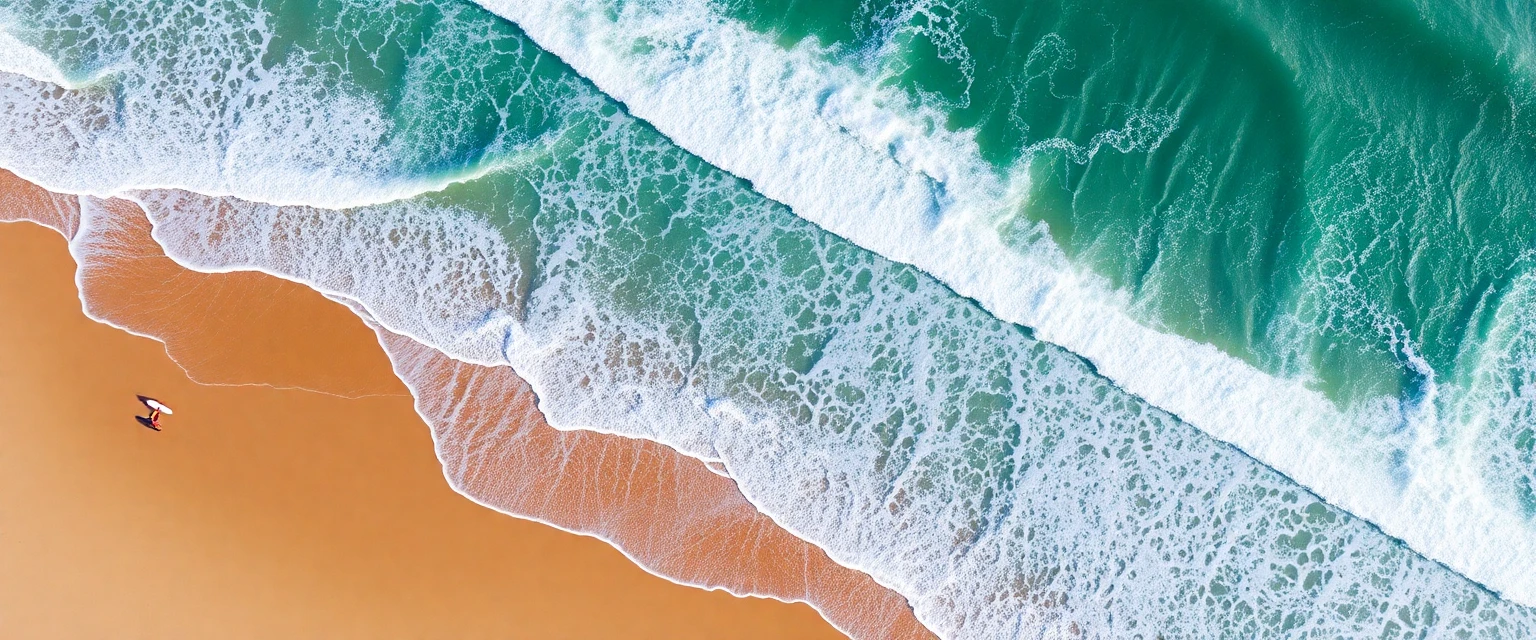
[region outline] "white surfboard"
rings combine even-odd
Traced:
[[[172,415],[173,411],[167,406],[153,399],[146,399],[142,400],[150,409],[157,410],[166,415]]]

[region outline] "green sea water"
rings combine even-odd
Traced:
[[[5,23],[22,40],[47,53],[71,82],[84,83],[86,91],[109,91],[112,115],[123,128],[148,139],[115,141],[152,169],[174,164],[156,155],[193,149],[201,156],[186,165],[287,164],[307,170],[351,172],[381,192],[388,183],[416,180],[441,181],[483,170],[493,159],[550,132],[549,89],[570,72],[563,64],[511,30],[482,28],[500,21],[471,3],[409,3],[210,0],[206,2],[144,1],[61,3],[39,0],[0,1]],[[260,137],[282,129],[317,145],[308,149],[297,139],[278,141]],[[146,180],[174,184],[183,168]],[[358,199],[381,197],[364,189]],[[259,149],[240,152],[242,142]]]
[[[1386,394],[1414,403],[1430,382],[1470,385],[1486,345],[1500,307],[1531,266],[1536,200],[1535,8],[1519,3],[1159,1],[1147,2],[797,2],[720,0],[720,11],[789,46],[809,39],[918,104],[941,111],[947,128],[973,133],[981,154],[1001,172],[1024,171],[1033,179],[1031,199],[1020,215],[1048,223],[1054,239],[1070,256],[1134,295],[1134,312],[1146,323],[1207,343],[1284,377],[1303,377],[1344,405]]]
[[[724,461],[745,494],[780,522],[908,596],[922,619],[949,637],[1034,637],[1073,630],[1089,637],[1526,637],[1532,615],[1327,504],[1282,475],[1113,386],[1074,355],[994,317],[925,274],[830,235],[664,137],[508,23],[470,4],[447,2],[0,3],[0,24],[91,85],[71,93],[7,75],[0,89],[0,163],[30,175],[108,183],[118,188],[180,186],[184,191],[137,192],[173,255],[208,268],[263,268],[362,300],[386,323],[461,357],[508,361],[534,382],[552,422],[654,439]],[[1416,163],[1452,151],[1403,129],[1403,150],[1385,143],[1397,121],[1364,130],[1291,86],[1298,78],[1235,10],[1164,7],[1014,7],[1006,18],[938,9],[919,14],[820,5],[736,7],[740,17],[790,43],[810,36],[951,116],[950,127],[973,130],[1000,172],[1022,164],[1042,186],[1023,215],[1043,218],[1069,253],[1135,291],[1143,317],[1280,370],[1313,372],[1340,397],[1420,386],[1400,347],[1423,353],[1436,372],[1459,370],[1463,342],[1441,363],[1426,336],[1456,324],[1482,342],[1523,336],[1502,300],[1522,271],[1519,217],[1492,204],[1518,195],[1519,167],[1494,172],[1469,152],[1451,176],[1503,176],[1493,187],[1423,192]],[[360,175],[380,184],[431,178],[434,188],[376,204],[323,208],[334,175]],[[231,149],[250,135],[281,151],[266,159],[313,180],[262,203],[264,165],[232,161]],[[1463,218],[1428,215],[1435,194],[1486,205]],[[1435,300],[1477,300],[1451,317],[1408,314],[1432,294]],[[54,142],[38,113],[93,134]],[[113,173],[130,146],[149,173]],[[1497,116],[1465,134],[1497,137]],[[1487,291],[1452,292],[1489,272]],[[1468,250],[1469,260],[1432,252],[1443,244]],[[1444,90],[1446,113],[1469,98]],[[1329,153],[1311,149],[1317,135],[1338,143]],[[310,153],[313,140],[347,153]],[[1492,148],[1517,153],[1514,134]],[[1195,71],[1163,74],[1173,59]],[[1408,108],[1360,101],[1358,109]]]

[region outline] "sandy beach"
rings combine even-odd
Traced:
[[[689,588],[648,574],[604,542],[496,513],[455,494],[445,482],[428,433],[368,328],[337,305],[304,288],[268,279],[270,317],[224,318],[229,327],[256,328],[282,322],[297,344],[262,343],[261,330],[220,344],[212,321],[186,335],[203,335],[228,349],[275,354],[248,367],[228,365],[237,353],[216,354],[191,367],[222,383],[263,376],[375,396],[350,398],[292,389],[195,385],[159,344],[86,319],[71,280],[75,268],[61,236],[34,224],[0,224],[0,299],[11,312],[0,317],[0,395],[11,410],[0,449],[0,622],[9,638],[428,638],[832,638],[840,635],[808,606]],[[134,423],[137,393],[160,397],[177,409],[160,434]],[[196,314],[163,310],[164,318],[195,323]],[[290,300],[308,294],[312,303],[300,309]],[[327,346],[319,359],[306,346]]]

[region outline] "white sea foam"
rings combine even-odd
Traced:
[[[1411,421],[1406,480],[1396,476],[1386,454],[1390,443],[1358,435],[1388,431],[1384,425],[1402,418],[1393,411],[1345,413],[1300,381],[1273,377],[1212,347],[1143,326],[1126,315],[1127,303],[1102,281],[1068,264],[1042,231],[1029,248],[1006,247],[997,234],[997,221],[1029,206],[1027,184],[1018,176],[999,176],[985,167],[967,137],[941,130],[919,111],[885,107],[903,102],[882,95],[852,71],[830,63],[809,43],[788,51],[691,1],[610,4],[601,0],[537,3],[481,0],[481,4],[522,26],[534,39],[684,147],[736,175],[825,229],[893,259],[919,266],[1004,319],[1032,327],[1040,337],[1083,355],[1116,384],[1256,457],[1430,556],[1519,602],[1536,604],[1536,532],[1517,508],[1489,491],[1461,442],[1446,443],[1432,415]]]
[[[176,260],[200,270],[262,269],[360,302],[386,328],[450,347],[457,356],[508,362],[535,388],[550,424],[660,440],[700,459],[720,461],[755,506],[844,565],[860,569],[910,598],[921,621],[945,637],[1120,637],[1148,629],[1188,637],[1262,637],[1283,628],[1330,637],[1371,633],[1386,612],[1437,628],[1524,635],[1531,624],[1454,574],[1414,556],[1363,523],[1334,513],[1273,472],[1106,387],[1075,358],[988,319],[930,281],[909,278],[892,263],[852,255],[854,270],[870,270],[868,295],[834,295],[856,279],[827,274],[821,290],[797,293],[794,284],[735,299],[715,317],[701,314],[697,341],[678,341],[656,317],[618,315],[575,267],[603,260],[580,225],[561,225],[539,286],[525,292],[516,250],[495,227],[464,211],[423,200],[342,212],[238,202],[186,193],[137,193],[156,225],[155,236]],[[786,417],[777,405],[723,393],[706,369],[717,366],[770,372],[775,353],[739,353],[744,360],[712,361],[733,318],[757,318],[752,333],[784,331],[796,299],[828,299],[857,313],[806,376],[821,389],[856,388],[856,402],[824,396],[823,417],[847,412],[847,428]],[[713,257],[767,255],[750,206],[739,233],[721,237]],[[957,426],[945,415],[990,393],[1009,398],[994,420],[965,418]],[[901,416],[894,432],[882,436],[880,417]],[[837,243],[827,243],[821,264],[836,264]],[[516,322],[505,322],[508,307],[524,309]]]
[[[35,49],[22,43],[14,37],[4,25],[0,25],[0,72],[5,72],[23,75],[59,86],[74,89],[79,86],[68,81],[63,73],[52,60]]]
[[[158,24],[156,28],[117,32],[85,3],[75,9],[80,26],[76,57],[105,60],[70,73],[18,36],[28,30],[12,21],[0,25],[0,111],[6,123],[0,131],[0,163],[22,177],[55,191],[104,197],[132,188],[182,188],[261,201],[339,207],[385,202],[413,196],[486,171],[488,166],[473,165],[434,170],[432,153],[464,152],[433,147],[452,144],[448,133],[400,132],[374,96],[334,77],[335,70],[293,52],[283,64],[269,65],[273,35],[266,13],[232,4],[192,16],[167,2],[124,2],[113,11]],[[449,54],[480,36],[451,20],[433,34]],[[408,107],[443,71],[423,63],[398,99]],[[498,148],[511,142],[497,139],[490,146]]]

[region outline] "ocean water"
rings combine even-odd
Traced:
[[[1522,320],[1530,288],[1531,17],[1529,7],[1480,4],[1308,3],[1269,7],[1198,2],[1127,5],[964,2],[790,4],[672,1],[486,3],[675,141],[807,219],[884,256],[917,266],[994,313],[1086,358],[1114,384],[1241,449],[1427,554],[1521,602],[1536,602],[1534,559],[1528,324]]]
[[[358,302],[380,325],[466,362],[510,366],[531,385],[551,425],[655,440],[723,468],[760,512],[908,598],[919,619],[943,637],[1530,637],[1536,624],[1523,596],[1532,538],[1518,488],[1531,442],[1523,412],[1521,116],[1516,85],[1525,61],[1519,7],[1477,21],[1455,12],[1355,4],[1370,29],[1412,28],[1449,60],[1497,39],[1465,87],[1454,70],[1425,79],[1419,57],[1386,69],[1379,100],[1340,62],[1333,94],[1279,89],[1321,80],[1283,61],[1321,55],[1308,33],[1359,44],[1361,65],[1418,51],[1338,34],[1325,11],[1203,5],[1049,6],[1006,17],[983,5],[843,8],[684,3],[492,3],[0,2],[0,165],[54,190],[126,197],[144,207],[167,254],[195,270],[262,269]],[[1312,135],[1379,150],[1314,156]],[[1434,117],[1468,101],[1489,106],[1469,123]],[[1375,128],[1353,129],[1342,111],[1375,109]]]

